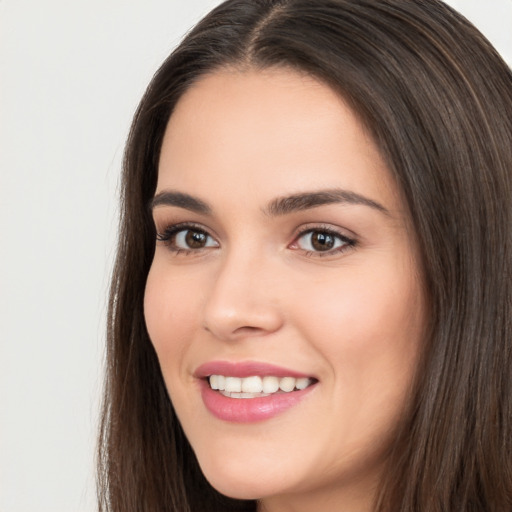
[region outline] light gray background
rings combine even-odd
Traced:
[[[95,510],[94,451],[101,382],[106,298],[116,232],[117,185],[124,142],[134,109],[154,71],[188,28],[219,1],[215,0],[90,0],[83,2],[64,0],[0,0],[0,512],[91,512]],[[512,60],[512,0],[451,0],[451,4],[467,15],[493,42],[511,64]]]

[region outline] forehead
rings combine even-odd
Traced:
[[[250,190],[252,198],[265,198],[286,193],[297,193],[304,190],[339,187],[372,196],[388,203],[391,210],[396,202],[396,187],[375,144],[357,117],[340,96],[327,86],[312,77],[284,69],[273,69],[262,71],[238,71],[224,70],[205,76],[187,91],[179,101],[169,121],[164,138],[159,166],[157,191],[169,188],[192,190],[197,194],[215,195],[215,191],[227,193]]]

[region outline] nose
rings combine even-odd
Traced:
[[[254,255],[232,254],[219,264],[217,272],[213,277],[211,287],[207,296],[204,311],[203,325],[205,329],[217,338],[226,341],[234,341],[242,338],[263,336],[278,331],[284,322],[279,297],[279,288],[276,270],[263,256],[259,257]]]

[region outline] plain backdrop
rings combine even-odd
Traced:
[[[219,1],[213,0],[89,0],[85,2],[65,0],[0,0],[0,512],[91,512],[95,511],[94,454],[102,371],[106,296],[116,237],[118,180],[123,146],[133,112],[153,72],[192,25]],[[512,60],[512,0],[454,0],[449,2],[476,23],[511,64]]]

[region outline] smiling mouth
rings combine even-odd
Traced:
[[[305,377],[297,378],[289,376],[282,377],[270,376],[251,376],[242,378],[238,377],[219,375],[211,375],[206,379],[211,389],[218,392],[224,396],[231,398],[249,399],[254,398],[260,398],[282,393],[290,393],[304,390],[316,382],[316,379],[309,378]]]

